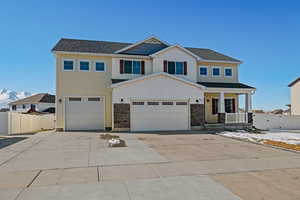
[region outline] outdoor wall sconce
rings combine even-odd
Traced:
[[[196,102],[197,103],[200,101],[197,99]]]
[[[57,100],[60,102],[58,103],[62,103],[62,99]]]
[[[125,99],[121,98],[121,102],[125,101],[123,100]]]
[[[206,99],[207,104],[209,102],[211,101],[208,99]]]

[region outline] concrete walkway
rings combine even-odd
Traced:
[[[261,196],[250,196],[251,187],[262,180],[257,180],[255,173],[261,173],[262,176],[267,177],[268,171],[273,171],[277,178],[276,181],[285,180],[285,187],[294,182],[289,179],[297,178],[300,172],[300,163],[299,154],[274,149],[224,138],[214,135],[155,135],[119,134],[126,142],[128,147],[114,148],[108,148],[105,140],[100,139],[100,133],[77,132],[75,133],[42,133],[32,136],[27,139],[0,150],[0,199],[10,200],[45,199],[160,199],[203,199],[207,200],[220,199],[247,199],[248,195],[254,199],[261,199]],[[285,197],[291,197],[288,199],[299,199],[299,193],[286,190]],[[279,178],[285,173],[278,173],[281,169],[290,174],[290,178]],[[240,187],[246,181],[251,181],[248,190]],[[268,185],[269,179],[265,177],[262,187]],[[267,196],[270,193],[277,188],[268,187]],[[208,153],[203,156],[202,148]],[[193,147],[193,154],[189,153]],[[230,180],[236,180],[235,184]]]

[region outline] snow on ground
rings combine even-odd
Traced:
[[[300,133],[286,132],[268,131],[261,133],[263,134],[258,134],[250,133],[245,131],[241,131],[233,132],[225,131],[218,134],[225,136],[235,138],[247,139],[250,141],[257,142],[261,142],[264,140],[269,140],[287,143],[290,144],[295,144],[300,145]]]

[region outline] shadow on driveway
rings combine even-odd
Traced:
[[[0,149],[1,149],[8,146],[21,141],[27,138],[28,137],[14,137],[10,138],[0,138]]]

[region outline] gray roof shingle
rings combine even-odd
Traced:
[[[249,86],[245,84],[239,83],[233,83],[217,82],[197,82],[197,83],[206,87],[213,88],[233,88],[250,89],[256,89],[253,87]]]
[[[132,44],[132,43],[113,42],[103,41],[84,40],[72,39],[68,39],[62,38],[54,47],[52,51],[78,52],[87,53],[101,53],[112,54],[116,51],[126,47]],[[184,47],[193,53],[198,56],[206,60],[225,61],[237,62],[241,62],[240,60],[230,57],[209,49],[203,48],[198,48]],[[156,44],[144,43],[123,52],[123,54],[138,55],[150,55],[167,47],[166,45],[162,44]]]

